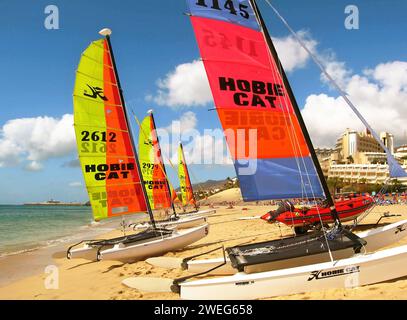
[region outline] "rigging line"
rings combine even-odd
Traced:
[[[301,162],[302,162],[304,168],[305,174],[310,185],[310,188],[312,192],[314,202],[316,199],[315,194],[313,190],[312,184],[310,180],[310,175],[307,168],[304,157],[301,156],[301,154],[300,153],[301,158]],[[298,151],[301,152],[299,142],[299,138],[294,129],[293,132],[293,133],[295,137],[295,141],[297,144]],[[294,123],[292,119],[290,118],[291,127],[294,127]],[[302,177],[302,171],[300,168],[300,174]],[[285,106],[288,108],[288,105]],[[289,112],[288,109],[287,112]]]
[[[276,68],[269,68],[272,74],[273,80],[275,81],[277,77],[278,77],[274,71],[277,67],[276,64],[273,59],[272,59],[270,50],[268,50],[267,49],[269,64]],[[304,184],[303,177],[301,173],[302,172],[300,164],[298,157],[294,157],[296,162],[297,167],[300,174],[301,184],[301,188],[303,196],[304,198],[304,191],[305,189]],[[290,142],[295,155],[296,155],[300,154],[301,150],[299,148],[298,153],[292,138],[292,137],[289,132],[289,134]],[[288,132],[290,131],[286,117],[284,117],[284,121],[285,121]],[[286,106],[288,102],[288,100],[287,96],[284,96],[284,101]],[[289,118],[290,116],[289,112],[288,111],[287,114]],[[282,109],[284,115],[285,111],[286,110]],[[265,38],[265,35],[263,31],[263,37]],[[278,70],[280,70],[280,74],[282,74],[281,69]],[[294,130],[292,125],[291,130]],[[267,44],[267,39],[265,39],[265,41]],[[258,24],[261,25],[261,23]]]
[[[286,122],[286,126],[288,130],[289,136],[293,151],[294,151],[295,159],[299,173],[301,182],[301,191],[304,198],[308,198],[305,185],[303,175],[303,171],[300,162],[299,157],[301,157],[301,148],[299,142],[299,138],[294,128],[295,128],[293,120],[290,116],[290,111],[289,106],[291,103],[287,95],[284,96],[282,112],[286,113],[289,118],[288,120],[284,116],[284,121]],[[268,55],[269,63],[275,68],[271,69],[272,73],[273,80],[275,81],[278,76],[274,71],[277,68],[282,76],[282,65],[277,66],[277,62],[271,59],[271,53],[272,52],[268,51]],[[306,172],[305,173],[308,179],[311,189],[312,189],[312,186],[309,176],[308,170],[304,160],[302,157],[302,163]],[[317,210],[320,221],[322,227],[323,224],[321,218],[318,207]],[[291,214],[292,224],[294,226],[294,218]],[[313,200],[315,201],[315,194],[312,190]],[[327,242],[327,247],[330,249],[328,241]],[[291,126],[287,125],[290,120]],[[296,144],[292,141],[295,140]]]
[[[293,133],[295,142],[297,142],[297,144],[298,150],[295,146],[291,146],[293,147],[294,154],[298,156],[295,159],[299,173],[300,173],[301,185],[303,196],[305,199],[304,195],[306,189],[305,188],[302,171],[299,158],[299,155],[301,155],[301,149],[299,145],[299,142],[298,137],[295,132],[293,124],[291,117],[290,118],[291,126],[291,130]],[[269,49],[268,51],[268,55],[269,63],[275,68],[273,69],[278,69],[280,73],[280,77],[282,77],[282,65],[277,66],[277,62],[272,59],[271,58],[271,53]],[[289,103],[290,103],[289,99],[286,94],[283,99],[285,103],[283,107],[287,107],[287,111],[283,109],[283,113],[287,113],[288,117],[290,115],[290,111],[288,107]],[[271,70],[273,75],[273,80],[275,76],[274,70]],[[284,119],[286,123],[287,123],[287,119],[285,117]],[[306,168],[305,163],[304,164],[303,162],[304,168]],[[287,129],[289,126],[287,125]],[[302,159],[303,161],[304,162],[304,159]],[[290,139],[291,141],[291,136]]]
[[[323,226],[323,223],[318,204],[316,203],[315,206],[321,226],[321,231],[322,229],[323,233],[327,246],[330,258],[333,263],[333,256],[325,230]],[[316,197],[315,194],[312,182],[311,183],[310,175],[308,171],[308,169],[305,163],[305,158],[301,156],[301,160],[303,164],[306,175],[306,179],[307,179],[310,186],[310,192],[311,190],[313,200],[316,202]],[[298,145],[298,148],[300,148],[299,144],[299,140],[297,135],[294,131],[294,133],[296,137],[296,141]],[[290,118],[292,125],[293,127],[293,120]]]
[[[333,85],[337,90],[341,96],[352,110],[359,118],[366,128],[368,128],[371,133],[375,139],[383,149],[386,153],[387,157],[397,162],[391,154],[387,147],[386,147],[377,134],[368,123],[352,102],[347,95],[337,83],[330,75],[319,60],[311,51],[305,44],[284,18],[270,2],[269,0],[265,0],[266,2],[271,8],[287,28],[296,39],[304,50],[309,54],[312,59],[322,72]],[[403,169],[405,177],[407,174]],[[389,173],[390,171],[390,160],[389,163]]]
[[[298,138],[296,134],[290,114],[289,106],[291,103],[288,96],[284,94],[283,98],[284,104],[282,109],[283,113],[285,112],[291,123],[291,128],[288,124],[286,117],[284,117],[284,120],[289,133],[290,141],[292,145],[292,149],[293,149],[298,170],[300,174],[301,184],[301,190],[303,198],[307,198],[304,195],[306,194],[305,190],[305,184],[303,178],[302,171],[299,158],[301,155],[301,148],[299,147]],[[278,67],[276,62],[272,57],[270,50],[268,50],[268,58],[269,62],[274,68],[271,69],[274,81],[279,77],[274,70],[278,69],[280,73],[280,79],[283,83],[282,74],[282,68],[281,63]],[[296,146],[293,141],[293,139],[297,144]],[[291,137],[294,136],[294,139]],[[291,135],[290,133],[291,130]]]
[[[318,206],[317,204],[316,207],[320,221],[321,225],[321,230],[322,228],[323,233],[327,246],[329,255],[332,262],[333,262],[333,258],[329,243],[325,230],[323,227],[322,219],[320,213]],[[311,183],[309,175],[307,175],[308,182],[310,183],[310,189],[313,196],[314,200],[316,199],[312,184]],[[282,78],[282,68],[281,61],[279,66],[279,68],[281,76]],[[257,11],[257,8],[255,4],[253,10]],[[263,29],[263,35],[265,38],[265,34]],[[275,61],[275,65],[277,66],[277,61]],[[266,0],[269,4],[271,7],[271,4]],[[257,12],[256,12],[258,17],[259,13]],[[305,165],[305,169],[307,172],[307,169]],[[302,160],[305,162],[303,158]],[[271,54],[270,51],[269,54]],[[285,97],[286,99],[288,98],[286,97]]]
[[[283,118],[286,124],[286,126],[288,130],[290,142],[293,150],[296,157],[294,157],[297,165],[298,170],[300,173],[301,185],[303,196],[304,194],[304,183],[303,178],[301,172],[301,168],[299,160],[297,156],[297,155],[301,154],[299,149],[297,153],[297,149],[292,137],[293,126],[291,126],[291,130],[290,129],[288,124],[287,117],[291,119],[290,115],[289,110],[286,112],[284,107],[289,103],[289,101],[286,95],[283,97],[285,103],[282,109],[284,115],[285,112],[288,116]],[[270,51],[268,49],[268,57],[269,63],[275,67],[277,67],[272,59]],[[269,69],[272,73],[272,77],[274,82],[276,82],[278,75],[274,72],[274,68]],[[280,73],[281,75],[281,71],[280,69]],[[294,138],[295,140],[295,135]]]
[[[315,193],[310,179],[310,175],[307,168],[304,157],[301,157],[301,161],[304,167],[305,174],[306,178],[307,179],[310,186],[310,190],[312,194],[313,200],[316,201]],[[321,227],[323,231],[331,260],[333,260],[329,243],[326,237],[326,235],[323,228],[323,223],[322,219],[318,205],[316,205],[317,214],[320,221]],[[295,138],[295,142],[297,143],[297,147],[299,151],[299,152],[301,156],[301,151],[299,143],[299,138],[295,130],[292,130],[293,133]],[[290,117],[289,119],[291,123],[291,128],[294,128],[294,123],[292,118]],[[301,181],[303,181],[302,176],[302,170],[300,167],[299,171],[300,173]],[[284,104],[287,109],[287,113],[289,113],[288,104]],[[303,186],[303,191],[305,191],[306,195],[308,194],[306,191],[305,186]],[[282,72],[281,67],[282,69],[281,63],[279,67],[280,68],[280,72]],[[284,97],[287,101],[288,101],[288,97]],[[291,216],[293,222],[293,216]],[[304,198],[308,198],[307,196]]]
[[[153,229],[156,229],[155,221],[148,198],[148,196],[145,187],[138,156],[133,137],[131,133],[131,129],[130,123],[128,117],[128,111],[125,106],[125,102],[120,82],[118,75],[117,68],[112,48],[109,35],[106,35],[105,39],[107,44],[108,52],[108,56],[112,64],[114,72],[113,73],[113,77],[117,84],[118,93],[120,102],[123,107],[125,123],[129,132],[130,142],[130,146],[134,156],[137,169],[137,174],[139,179],[141,183],[141,187],[143,196],[145,203],[150,219]]]
[[[301,186],[301,190],[302,196],[304,199],[305,191],[304,182],[301,167],[300,162],[297,156],[298,154],[296,146],[293,140],[297,137],[293,138],[292,131],[294,130],[290,130],[287,118],[288,116],[291,119],[288,111],[286,112],[284,106],[285,106],[287,105],[288,101],[287,96],[284,96],[284,101],[283,99],[284,105],[282,108],[283,114],[284,120],[286,124],[288,134],[291,146],[295,156],[294,158],[298,169],[298,171],[300,174]],[[272,75],[273,80],[276,84],[278,76],[275,72],[274,73],[275,68],[270,68]],[[268,58],[270,65],[276,67],[272,58],[271,55],[270,51],[268,49]],[[291,216],[291,226],[292,230],[296,230],[294,228],[294,217],[292,213]],[[295,231],[293,231],[295,238],[296,234]],[[287,115],[287,117],[285,116],[284,115],[285,112]],[[291,124],[291,129],[293,129],[293,127]]]
[[[368,211],[367,210],[364,214],[357,218],[354,224],[351,229],[351,231],[365,219],[373,210],[377,205],[376,200],[375,203]],[[388,181],[392,179],[388,178],[387,178],[384,183],[382,188],[379,191],[379,195],[383,190],[383,192],[387,189]],[[374,198],[373,199],[374,201]]]
[[[374,205],[370,208],[363,214],[357,218],[356,218],[354,223],[352,227],[351,226],[351,231],[365,219],[369,214],[373,212],[373,209],[377,206],[378,206],[377,202],[376,202],[373,197],[374,203]],[[382,187],[381,188],[378,192],[378,194],[380,194],[386,190],[388,185],[388,181],[392,180],[390,178],[390,177],[386,179]]]
[[[284,98],[286,102],[282,107],[283,107],[283,111],[287,114],[289,119],[288,120],[285,118],[286,125],[289,133],[290,140],[292,144],[292,148],[294,152],[296,164],[297,164],[298,170],[300,176],[302,197],[304,198],[308,197],[305,195],[307,194],[305,185],[303,177],[303,171],[301,167],[300,160],[301,156],[302,158],[301,152],[301,148],[299,144],[299,139],[296,132],[295,133],[294,124],[292,119],[290,116],[290,112],[289,107],[287,103],[288,99],[289,98],[285,97]],[[302,159],[303,164],[305,169],[306,167],[304,161],[304,159]]]
[[[309,181],[309,179],[309,175],[307,167],[301,153],[301,149],[298,136],[297,133],[294,128],[295,128],[293,120],[290,116],[289,120],[291,124],[291,130],[293,134],[295,139],[294,140],[297,144],[297,148],[293,148],[293,149],[295,153],[299,157],[301,157],[302,163],[306,172],[306,177],[307,175]],[[286,108],[286,112],[289,116],[290,112],[289,106],[291,102],[287,96],[286,94],[283,98],[285,102],[284,107]],[[303,181],[301,165],[298,165],[300,175],[302,183],[302,189],[303,193],[307,194],[305,185]],[[278,69],[281,76],[283,73],[282,64],[280,63],[277,67],[277,62],[273,60],[271,60],[272,63],[274,67]],[[271,53],[269,51],[269,58],[270,60],[270,55]],[[309,182],[312,188],[312,184]],[[315,194],[314,196],[314,202],[315,200]],[[298,149],[298,154],[297,152]],[[308,197],[303,197],[306,198]]]
[[[292,134],[294,132],[290,132],[290,130],[288,129],[288,133],[291,145],[294,152],[295,158],[301,182],[301,188],[302,198],[305,198],[305,184],[303,178],[302,171],[299,159],[297,156],[298,155],[296,146],[293,140],[295,139],[297,138],[294,135],[294,139],[293,139]],[[292,228],[294,228],[294,217],[292,213],[291,215],[291,220]],[[288,123],[286,118],[284,116],[287,128],[290,128],[289,127]],[[284,108],[283,110],[283,114],[285,112]],[[294,230],[294,234],[296,237],[296,234]]]

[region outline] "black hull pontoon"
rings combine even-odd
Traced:
[[[330,258],[328,249],[328,245],[334,259],[338,259],[349,256],[351,252],[359,253],[361,249],[367,242],[348,231],[342,228],[332,239],[321,231],[310,234],[288,238],[268,241],[245,245],[240,245],[228,248],[226,250],[232,265],[238,271],[248,273],[252,273],[266,271],[287,266],[315,263],[315,261],[328,261]]]

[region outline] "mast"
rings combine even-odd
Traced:
[[[135,146],[131,130],[130,124],[128,120],[127,112],[120,82],[118,75],[117,69],[113,52],[111,44],[110,39],[111,30],[107,29],[104,29],[99,32],[102,35],[104,35],[107,41],[109,49],[113,67],[119,91],[120,97],[124,111],[124,115],[129,133],[131,144],[133,151],[137,167],[139,174],[141,186],[145,200],[146,200],[146,205],[147,209],[153,229],[156,229],[156,226],[154,218],[145,188],[143,176],[142,175],[137,152]]]
[[[187,176],[189,185],[190,185],[192,196],[194,200],[194,206],[196,210],[198,210],[197,203],[196,205],[196,200],[194,194],[192,184],[190,178],[188,169],[185,158],[183,148],[183,146],[181,142],[179,143],[182,155],[182,159],[184,164],[185,172]]]
[[[260,24],[263,34],[265,38],[270,51],[279,68],[282,78],[284,85],[285,86],[293,107],[293,109],[297,117],[299,124],[301,128],[317,173],[327,200],[328,204],[330,208],[332,217],[337,225],[342,226],[337,212],[335,206],[333,199],[331,195],[326,181],[324,176],[314,148],[297,103],[295,98],[276,50],[273,44],[269,33],[257,5],[256,0],[249,0],[249,1],[253,8],[255,14]]]
[[[175,208],[174,203],[172,200],[171,189],[169,184],[168,177],[164,163],[162,165],[162,169],[164,173],[169,196],[169,200],[170,199],[173,212],[173,213],[176,217],[177,215]],[[159,146],[160,154],[160,158],[163,159],[161,152],[161,147],[159,141],[158,135],[156,131],[156,126],[154,117],[153,112],[152,110],[149,111],[153,125],[158,146]]]

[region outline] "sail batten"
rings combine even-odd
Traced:
[[[219,118],[222,124],[241,187],[243,199],[247,201],[270,199],[301,198],[317,198],[324,197],[323,189],[305,136],[284,81],[279,65],[271,53],[250,1],[244,0],[221,0],[217,1],[207,0],[198,1],[187,0],[191,16],[191,20],[207,75]]]
[[[80,75],[82,77],[93,80],[98,81],[101,83],[107,84],[112,86],[116,86],[117,88],[117,84],[112,82],[106,81],[102,78],[98,78],[97,76],[91,76],[93,75],[83,73],[79,71],[77,71],[77,75]],[[102,67],[104,66],[103,64]]]

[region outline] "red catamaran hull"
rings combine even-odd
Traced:
[[[297,227],[309,225],[316,223],[320,223],[320,218],[323,223],[332,223],[333,221],[329,208],[325,208],[316,206],[306,210],[295,208],[294,212],[286,211],[277,216],[276,220],[287,225]],[[369,196],[363,196],[355,198],[336,202],[335,206],[341,221],[344,222],[352,220],[356,218],[368,209],[374,204],[374,199]],[[267,221],[268,221],[271,213],[267,213],[260,218]]]

